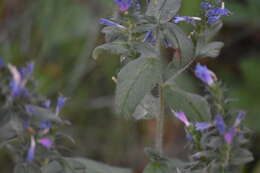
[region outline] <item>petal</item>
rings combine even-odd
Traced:
[[[42,138],[37,141],[46,148],[48,148],[48,149],[52,147],[53,145],[53,141],[49,138]]]
[[[33,136],[31,136],[31,142],[30,147],[27,154],[27,160],[28,162],[32,162],[34,160],[35,152],[36,145],[35,140]]]

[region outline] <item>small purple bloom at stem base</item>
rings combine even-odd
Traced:
[[[199,123],[195,123],[195,126],[196,130],[201,131],[203,131],[208,129],[213,125],[211,123],[203,122],[197,122]]]
[[[35,154],[36,144],[35,140],[33,136],[31,136],[31,142],[30,147],[27,154],[27,160],[28,162],[32,162],[34,159]]]
[[[217,128],[220,134],[224,134],[225,132],[225,123],[222,116],[220,115],[218,115],[216,116],[214,121],[215,121],[216,128]]]
[[[216,78],[215,74],[205,66],[201,65],[202,64],[197,64],[195,69],[195,73],[196,77],[200,79],[202,81],[210,86],[213,85]]]
[[[227,144],[231,145],[235,136],[236,132],[236,128],[232,127],[232,129],[231,127],[227,133],[225,133],[224,138],[227,143]]]
[[[177,112],[176,111],[175,116],[184,123],[186,127],[190,126],[190,123],[187,118],[184,112]]]
[[[48,149],[52,147],[53,145],[53,141],[49,138],[41,138],[41,140],[40,138],[38,142],[46,148],[48,148]]]

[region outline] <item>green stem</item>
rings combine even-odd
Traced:
[[[164,96],[164,89],[162,85],[160,85],[159,91],[160,97],[160,113],[156,118],[156,134],[155,143],[155,147],[158,153],[161,154],[163,153],[163,140],[164,124],[165,107]]]

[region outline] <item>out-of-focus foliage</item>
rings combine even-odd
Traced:
[[[100,27],[97,21],[101,17],[111,13],[114,8],[112,0],[1,0],[0,5],[0,57],[17,64],[22,64],[29,60],[35,60],[38,69],[37,74],[39,81],[40,91],[54,98],[56,92],[60,92],[69,97],[68,106],[64,111],[64,116],[72,121],[73,126],[68,133],[75,137],[77,148],[70,144],[66,144],[75,152],[71,155],[88,156],[111,164],[126,165],[138,168],[137,171],[142,169],[145,162],[145,157],[143,153],[143,147],[151,143],[154,126],[154,121],[134,123],[116,118],[113,111],[113,98],[115,85],[111,79],[119,63],[111,57],[106,57],[95,64],[91,58],[92,48],[104,42],[102,36],[98,34]],[[258,83],[260,73],[258,69],[260,56],[259,49],[260,26],[259,18],[260,0],[237,0],[235,1],[226,1],[226,5],[234,14],[225,20],[225,26],[220,35],[225,41],[225,47],[220,59],[216,60],[220,65],[213,66],[213,70],[218,70],[219,74],[231,89],[235,88],[232,96],[239,99],[236,106],[248,109],[248,118],[249,126],[257,129],[260,122],[258,119],[260,110],[259,99],[256,95],[259,91]],[[184,134],[179,128],[172,128],[172,121],[168,119],[165,137],[165,146],[168,154],[183,156],[183,139],[179,136]],[[183,6],[181,10],[181,14],[196,16],[199,12],[199,0],[183,0]],[[7,173],[12,169],[10,156],[5,152],[1,150],[0,163],[0,172]],[[183,82],[185,87],[196,88],[194,80],[189,79]],[[255,156],[259,156],[259,143],[255,142],[254,148]],[[68,151],[64,150],[65,154],[70,155]],[[253,168],[255,163],[248,167]],[[250,75],[250,81],[246,77]],[[256,169],[254,173],[259,173]],[[246,173],[253,170],[249,169]]]

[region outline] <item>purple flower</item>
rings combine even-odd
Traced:
[[[35,64],[32,62],[31,62],[27,64],[27,66],[20,68],[19,71],[21,75],[22,79],[24,79],[24,80],[30,77],[32,74],[34,70]]]
[[[206,16],[209,16],[207,17],[212,16],[227,16],[231,14],[231,13],[228,9],[224,8],[213,8],[215,9],[211,9],[206,12]]]
[[[207,84],[211,86],[212,84],[213,86],[216,77],[214,73],[205,66],[201,65],[202,64],[197,64],[195,69],[195,73],[196,77],[197,77],[202,81]]]
[[[213,23],[219,20],[221,16],[212,16],[208,17],[208,23]]]
[[[176,111],[175,116],[184,123],[186,127],[190,126],[190,123],[187,118],[184,112],[177,112]]]
[[[234,126],[234,127],[238,127],[243,119],[245,118],[246,113],[242,111],[240,112],[239,112],[235,121]]]
[[[183,16],[176,16],[173,18],[173,22],[176,24],[177,24],[181,22],[185,22],[190,24],[194,24],[196,21],[200,21],[202,19],[198,17]]]
[[[31,136],[31,142],[30,147],[27,154],[27,160],[28,162],[32,162],[34,159],[35,152],[36,144],[35,140],[33,136]]]
[[[28,90],[25,87],[25,85],[29,77],[31,76],[34,69],[34,65],[33,63],[29,63],[27,66],[20,69],[19,70],[14,66],[10,64],[8,64],[8,67],[12,75],[13,79],[10,81],[9,86],[10,87],[12,91],[11,90],[11,94],[13,97],[22,96],[28,96],[29,94]]]
[[[100,21],[99,22],[104,25],[108,26],[112,26],[122,29],[127,29],[125,27],[117,23],[107,19],[102,19],[104,18],[100,19]]]
[[[221,115],[217,115],[215,118],[215,123],[216,127],[218,130],[220,134],[224,134],[225,132],[225,123],[222,116]]]
[[[148,30],[150,31],[147,31],[143,40],[143,42],[147,42],[151,44],[153,44],[155,42],[154,35],[153,36],[154,31],[152,30]]]
[[[58,97],[57,102],[56,110],[56,114],[60,114],[59,113],[63,107],[67,99],[66,97]]]
[[[3,59],[1,57],[0,60],[0,68],[1,68],[5,67],[5,63]]]
[[[131,6],[132,2],[132,0],[115,0],[115,2],[119,7],[119,9],[117,9],[121,12],[124,12],[128,10]]]
[[[225,133],[224,138],[227,143],[228,144],[230,144],[228,145],[232,144],[232,142],[235,136],[236,132],[236,128],[232,127],[232,129],[231,127],[227,133]]]
[[[212,8],[212,4],[208,2],[201,2],[200,6],[205,9],[207,9]]]
[[[48,148],[48,149],[52,147],[53,145],[53,141],[49,138],[42,138],[37,141],[46,148]]]
[[[212,23],[217,21],[218,20],[223,16],[227,16],[231,14],[231,13],[228,9],[224,7],[225,5],[223,1],[222,6],[222,7],[213,8],[208,6],[206,6],[208,5],[203,3],[202,5],[204,5],[204,7],[210,7],[208,8],[204,8],[207,9],[206,14],[207,19],[208,17],[208,23]]]
[[[188,133],[186,133],[186,138],[188,141],[192,141],[193,140],[193,136]]]
[[[35,108],[34,107],[30,105],[26,105],[25,107],[26,111],[29,115],[31,115],[35,112]]]
[[[203,131],[208,129],[213,125],[211,123],[203,122],[197,122],[199,123],[195,123],[195,126],[196,130],[201,131]]]
[[[42,103],[42,105],[47,109],[49,109],[50,108],[51,102],[50,100],[47,100]]]
[[[48,129],[52,127],[52,125],[51,121],[41,121],[39,124],[39,128],[44,129]]]

